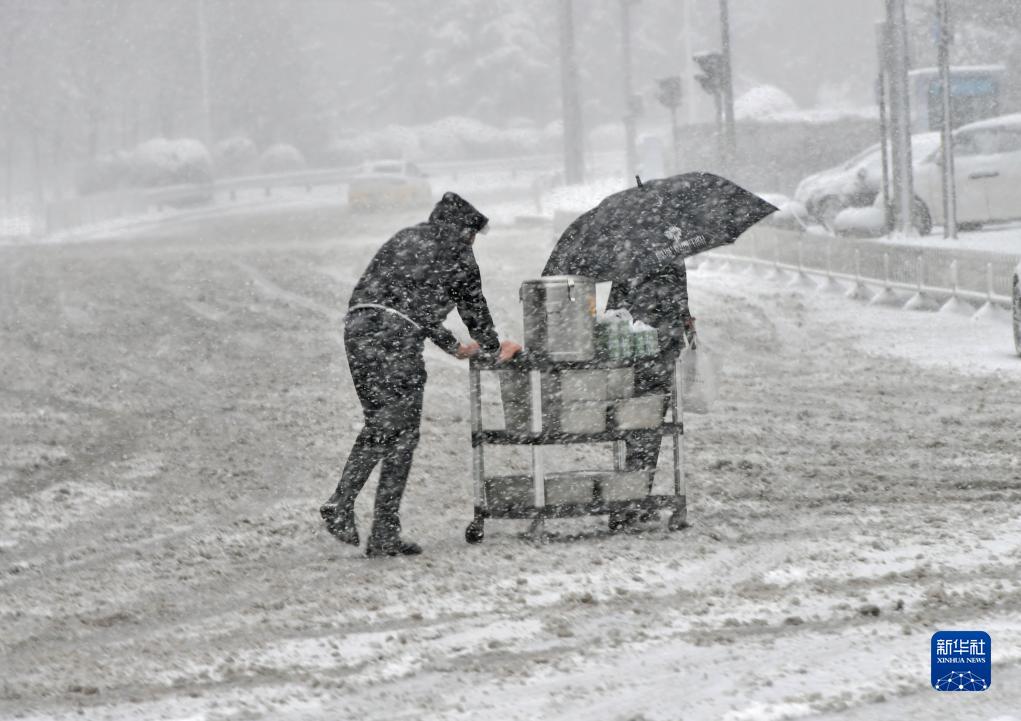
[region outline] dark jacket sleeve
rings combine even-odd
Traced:
[[[443,325],[443,319],[441,318],[435,322],[423,325],[423,329],[427,337],[442,350],[451,355],[455,354],[460,344],[455,335]],[[427,276],[425,273],[419,282],[427,282]],[[434,266],[438,259],[434,258],[433,261]]]
[[[661,338],[661,346],[673,353],[679,352],[684,345],[685,328],[691,317],[689,306],[686,271],[683,265],[678,266],[672,264],[660,280],[657,288],[660,311],[658,315],[656,326]]]
[[[455,304],[459,314],[469,331],[472,338],[479,343],[483,350],[490,353],[498,351],[500,344],[486,300],[483,294],[480,271],[470,247],[466,246],[459,259],[454,283],[451,289],[451,299]]]
[[[614,281],[606,308],[627,308],[636,320],[641,320],[656,328],[659,334],[661,348],[668,353],[677,353],[683,345],[685,326],[691,315],[689,308],[686,271],[682,264],[669,264],[652,275],[621,282]]]
[[[424,327],[423,329],[427,337],[442,350],[450,355],[454,355],[459,347],[459,343],[456,337],[446,328],[442,324],[429,327]]]

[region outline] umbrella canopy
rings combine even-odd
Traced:
[[[647,275],[678,259],[733,242],[750,227],[777,210],[773,205],[726,179],[709,173],[688,173],[648,182],[609,196],[596,207],[583,214],[568,227],[559,239],[543,271],[543,275],[582,275],[601,281],[619,280]]]

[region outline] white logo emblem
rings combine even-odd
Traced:
[[[679,227],[675,226],[670,226],[664,233],[665,237],[666,237],[672,241],[680,241],[683,237],[683,232]]]

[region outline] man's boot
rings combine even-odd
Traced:
[[[360,542],[354,515],[353,502],[348,502],[334,494],[320,509],[320,514],[325,522],[328,532],[342,542],[357,546]]]
[[[397,517],[385,517],[381,518],[377,515],[374,519],[371,533],[367,542],[366,553],[367,557],[374,557],[408,555],[417,555],[422,553],[422,548],[418,544],[400,539],[400,523]]]
[[[417,426],[404,431],[395,450],[382,461],[374,508],[374,516],[372,528],[365,552],[370,557],[409,555],[417,555],[422,553],[422,547],[412,542],[400,539],[401,524],[399,518],[399,507],[411,465],[413,452],[418,440]]]
[[[611,533],[627,532],[633,530],[638,520],[638,514],[634,509],[621,512],[614,512],[610,514],[608,521],[608,528]]]

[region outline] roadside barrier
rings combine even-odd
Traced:
[[[315,187],[337,186],[339,192],[363,166],[357,165],[342,167],[225,178],[207,183],[178,185],[155,188],[127,188],[114,191],[27,204],[18,208],[17,215],[10,211],[0,213],[0,237],[37,237],[127,217],[163,211],[167,207],[200,207],[218,197],[236,202],[240,191],[261,191],[262,197],[271,197],[277,189],[302,188],[309,193]],[[430,172],[459,174],[501,172],[513,180],[522,173],[546,170],[556,166],[557,155],[531,155],[525,156],[472,160],[429,162],[424,164]]]
[[[951,274],[952,284],[951,297],[939,308],[939,312],[944,313],[954,313],[962,315],[974,315],[975,307],[960,298],[958,262],[955,260],[951,262]]]
[[[997,303],[993,290],[993,263],[987,263],[987,281],[985,302],[979,308],[975,313],[973,317],[977,319],[986,318],[1005,323],[1012,323],[1012,317],[1011,311]]]
[[[926,292],[923,286],[923,281],[925,274],[924,257],[920,252],[917,257],[916,266],[916,292],[908,301],[905,305],[905,309],[923,311],[934,311],[940,309],[940,304],[930,294]]]
[[[109,192],[65,198],[34,205],[29,215],[29,232],[24,235],[42,236],[126,217],[162,212],[166,207],[198,207],[210,202],[218,195],[234,201],[241,190],[261,189],[265,197],[269,197],[275,189],[291,187],[303,188],[308,191],[317,186],[341,185],[347,182],[357,169],[351,168],[337,168],[324,170],[309,170],[287,173],[228,178],[207,183],[187,184],[141,189],[127,188]]]
[[[890,269],[890,258],[889,253],[883,253],[883,285],[881,290],[870,299],[869,304],[873,305],[895,307],[903,304],[900,295],[893,288],[890,278],[891,274]]]
[[[805,273],[804,268],[803,245],[800,238],[797,243],[797,269],[795,275],[788,283],[788,287],[816,288],[817,284]]]
[[[821,279],[812,286],[828,292],[843,292],[849,298],[874,304],[932,312],[955,312],[979,318],[1010,319],[1012,278],[1021,256],[967,249],[928,247],[871,239],[839,238],[762,224],[747,232],[736,244],[712,251],[700,267],[714,267],[716,263],[748,264],[757,270],[745,269],[748,274],[765,271],[765,278],[804,288],[811,273]]]

